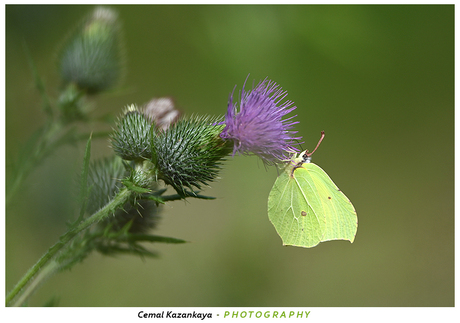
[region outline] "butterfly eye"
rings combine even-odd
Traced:
[[[303,157],[302,163],[310,163],[312,158],[311,156],[307,156],[306,153]]]

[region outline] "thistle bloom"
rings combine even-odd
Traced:
[[[270,165],[288,159],[287,155],[299,151],[293,146],[300,137],[292,137],[297,132],[289,130],[298,122],[291,121],[295,116],[283,119],[284,116],[296,109],[292,101],[281,102],[286,97],[287,92],[282,90],[275,82],[265,79],[249,92],[245,92],[243,84],[238,112],[238,104],[233,102],[233,93],[229,96],[228,109],[225,118],[225,127],[220,135],[224,139],[233,140],[234,144],[233,155],[238,152],[244,155],[256,154],[262,159],[264,163]]]

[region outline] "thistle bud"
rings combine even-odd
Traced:
[[[117,121],[117,128],[111,135],[111,140],[112,146],[116,154],[125,160],[142,160],[151,158],[150,139],[150,132],[151,124],[139,110],[135,105],[132,105],[127,107],[122,117]]]
[[[87,212],[91,214],[97,211],[105,205],[118,191],[122,186],[121,179],[127,176],[128,172],[125,168],[120,158],[113,156],[115,158],[103,158],[91,163],[89,168],[88,179],[88,185],[91,189],[88,199],[87,208]]]
[[[166,131],[154,133],[152,137],[152,161],[155,166],[158,178],[163,180],[167,184],[172,186],[180,196],[187,196],[186,188],[190,189],[193,193],[193,187],[201,189],[201,184],[206,185],[216,178],[220,169],[221,161],[231,150],[226,144],[224,140],[219,136],[224,126],[209,118],[199,118],[196,117],[188,119],[182,119],[168,128]]]
[[[92,188],[89,197],[87,207],[87,212],[91,214],[97,211],[105,205],[118,191],[122,186],[121,179],[127,176],[129,172],[125,167],[121,159],[115,156],[112,158],[106,158],[97,160],[90,165],[88,180],[88,186]],[[123,208],[116,211],[113,217],[109,217],[97,225],[103,229],[109,224],[112,232],[117,232],[123,228],[129,221],[133,221],[128,231],[131,233],[144,233],[154,228],[159,220],[159,207],[153,201],[139,200],[136,204],[126,203]]]
[[[67,83],[75,83],[79,89],[87,91],[89,93],[96,93],[110,88],[119,80],[121,72],[121,59],[119,27],[117,20],[117,13],[110,9],[102,7],[98,7],[93,12],[85,21],[83,24],[64,46],[60,58],[60,70],[62,79]]]
[[[113,217],[106,218],[101,224],[102,227],[110,223],[111,225],[111,231],[116,232],[120,231],[129,221],[133,221],[128,231],[129,233],[146,233],[156,227],[160,220],[161,206],[157,206],[154,202],[150,201],[140,200],[135,206],[128,203],[121,209],[117,210]]]

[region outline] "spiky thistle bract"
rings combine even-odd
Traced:
[[[186,119],[181,119],[165,131],[160,131],[153,134],[151,143],[152,151],[152,161],[157,170],[157,176],[167,184],[172,185],[179,195],[183,196],[187,195],[186,190],[200,189],[202,185],[207,185],[216,178],[220,169],[222,159],[230,152],[229,148],[224,141],[219,135],[222,131],[223,125],[219,124],[218,119],[207,117],[191,117]]]
[[[115,130],[111,135],[111,142],[115,153],[125,160],[141,160],[151,158],[150,139],[151,123],[139,109],[134,105],[130,105],[125,110],[124,114],[119,119]]]

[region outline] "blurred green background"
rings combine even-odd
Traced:
[[[228,160],[219,180],[204,192],[218,198],[212,201],[191,200],[166,204],[157,234],[186,239],[189,244],[148,246],[161,253],[161,258],[143,260],[130,256],[111,258],[93,254],[81,264],[50,279],[31,299],[30,306],[41,306],[52,297],[57,297],[61,306],[454,306],[454,6],[308,6],[169,6],[113,6],[122,20],[127,61],[125,78],[120,90],[93,98],[96,116],[110,111],[115,116],[129,103],[143,104],[153,97],[172,96],[185,114],[225,114],[228,95],[237,84],[239,91],[248,73],[252,82],[268,77],[280,84],[297,106],[297,129],[304,140],[303,148],[313,149],[323,129],[327,136],[313,158],[330,176],[352,201],[358,213],[359,225],[355,242],[337,241],[323,243],[312,249],[284,247],[267,217],[267,197],[278,173],[273,167],[266,169],[256,157],[237,156]],[[57,48],[93,6],[6,6],[6,115],[7,171],[20,146],[45,120],[23,46],[25,41],[50,94],[56,96],[59,79],[56,69]],[[62,148],[34,172],[6,212],[6,287],[8,291],[66,229],[66,222],[75,218],[75,178],[81,166],[84,146]],[[112,154],[107,139],[93,142],[93,158]]]

